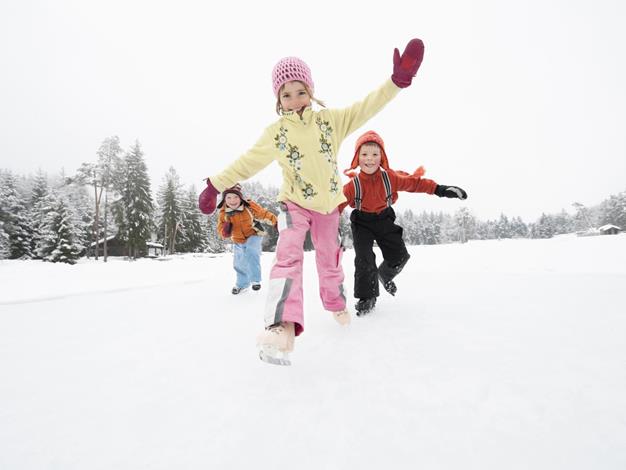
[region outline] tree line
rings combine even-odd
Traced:
[[[143,151],[138,140],[125,151],[116,135],[105,139],[97,150],[93,161],[85,162],[71,174],[61,173],[51,178],[40,171],[35,175],[19,176],[8,170],[0,170],[0,259],[36,259],[74,264],[81,256],[108,257],[108,242],[114,239],[124,247],[124,255],[131,260],[146,255],[149,242],[159,244],[165,253],[222,252],[228,249],[228,244],[217,235],[215,215],[207,217],[200,213],[197,206],[198,189],[193,185],[185,187],[172,166],[164,176],[154,197]],[[591,208],[573,202],[574,213],[542,214],[536,222],[526,223],[519,217],[510,217],[503,214],[496,220],[479,220],[464,206],[453,214],[426,212],[418,213],[408,210],[398,214],[397,221],[404,229],[405,242],[411,245],[444,243],[507,238],[549,238],[555,235],[580,231],[610,223],[626,229],[626,190]],[[243,183],[244,194],[273,212],[278,213],[277,188],[265,186],[257,182]],[[340,227],[344,246],[351,247],[352,241],[347,209],[342,216]],[[278,237],[276,230],[269,227],[263,242],[264,251],[274,251]],[[314,249],[311,240],[307,237],[304,249]]]

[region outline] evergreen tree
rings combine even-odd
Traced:
[[[150,183],[141,145],[136,141],[124,158],[123,163],[116,179],[115,187],[122,196],[115,203],[115,211],[119,237],[127,243],[129,257],[133,259],[146,253],[147,249],[146,244],[151,238],[152,219],[154,207],[151,194]]]
[[[512,234],[511,225],[507,217],[503,214],[501,214],[500,219],[496,222],[495,229],[495,234],[497,239],[511,238]]]
[[[181,238],[178,247],[179,251],[186,252],[202,252],[206,249],[208,242],[205,230],[201,220],[203,214],[199,211],[198,204],[197,189],[191,185],[182,202],[184,215],[181,233]]]
[[[553,237],[556,231],[554,225],[552,218],[548,215],[542,213],[542,215],[534,226],[532,238],[549,238]]]
[[[33,232],[33,239],[32,244],[34,257],[38,258],[42,257],[40,253],[42,246],[42,235],[45,228],[47,214],[51,209],[52,200],[51,199],[47,176],[43,172],[39,171],[34,179],[30,199],[30,205],[29,216],[32,224]]]
[[[184,221],[183,200],[184,198],[179,177],[173,167],[170,167],[169,172],[165,175],[163,184],[159,189],[157,200],[159,205],[158,228],[158,234],[163,237],[163,243],[168,253],[175,253],[177,240],[182,225]]]
[[[611,224],[619,227],[623,230],[626,230],[626,192],[623,192],[616,195],[611,195],[608,200],[606,200],[601,204],[600,213],[600,217],[601,225]]]
[[[10,254],[10,248],[9,237],[8,233],[4,229],[4,222],[0,219],[0,259],[5,259],[9,258]]]
[[[475,238],[475,231],[476,221],[473,215],[470,213],[468,208],[462,206],[455,214],[454,219],[456,223],[458,232],[458,240],[462,243],[464,243],[471,239]]]
[[[18,190],[17,178],[9,171],[5,172],[0,172],[0,223],[2,223],[4,236],[8,238],[8,257],[11,259],[27,259],[33,257],[33,250],[32,246],[33,236],[33,229],[30,223],[26,209],[26,203],[25,199]]]
[[[121,157],[122,150],[118,136],[105,138],[97,152],[98,160],[97,165],[101,188],[104,192],[103,223],[103,259],[106,263],[108,255],[108,239],[111,232],[109,228],[109,214],[110,210],[108,201],[110,192],[120,185],[116,180],[121,177],[129,177],[124,171],[128,168],[123,168]]]
[[[528,228],[527,226],[520,217],[514,217],[511,222],[511,235],[515,238],[524,238],[528,237]]]
[[[42,231],[42,253],[45,254],[44,260],[52,262],[62,262],[70,264],[75,264],[80,255],[80,250],[74,243],[74,228],[72,222],[72,216],[66,204],[60,197],[53,204],[51,209],[47,214],[45,230]]]

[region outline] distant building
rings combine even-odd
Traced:
[[[603,235],[613,234],[617,234],[621,232],[621,228],[617,226],[610,224],[608,224],[603,226],[598,229]]]
[[[164,247],[162,244],[154,242],[147,242],[146,244],[148,251],[147,257],[154,257],[163,256],[164,254]]]
[[[126,248],[125,244],[121,241],[114,235],[107,237],[107,256],[126,256]],[[104,243],[105,239],[103,238],[97,242],[92,242],[89,246],[89,256],[95,256],[95,250],[97,244],[97,252],[98,256],[104,256]]]

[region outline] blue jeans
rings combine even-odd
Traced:
[[[258,236],[251,236],[242,244],[234,243],[234,261],[233,265],[237,275],[236,288],[242,288],[249,287],[251,283],[261,283],[261,270],[260,261],[262,237]]]

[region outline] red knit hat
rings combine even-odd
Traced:
[[[230,193],[233,194],[237,195],[241,200],[244,204],[246,202],[243,196],[242,191],[241,185],[237,183],[233,186],[229,188],[226,188],[222,193],[222,198],[220,202],[217,206],[217,208],[221,208],[224,204],[226,195]]]
[[[351,178],[355,177],[358,174],[354,171],[350,171],[356,169],[359,165],[359,154],[361,146],[367,143],[376,143],[381,149],[381,160],[380,165],[384,170],[389,170],[389,162],[386,153],[383,139],[374,131],[367,131],[358,138],[355,144],[355,152],[350,168],[343,171],[345,175]],[[421,165],[412,175],[421,177],[425,172],[424,168]],[[397,173],[408,175],[408,173],[399,170]]]

